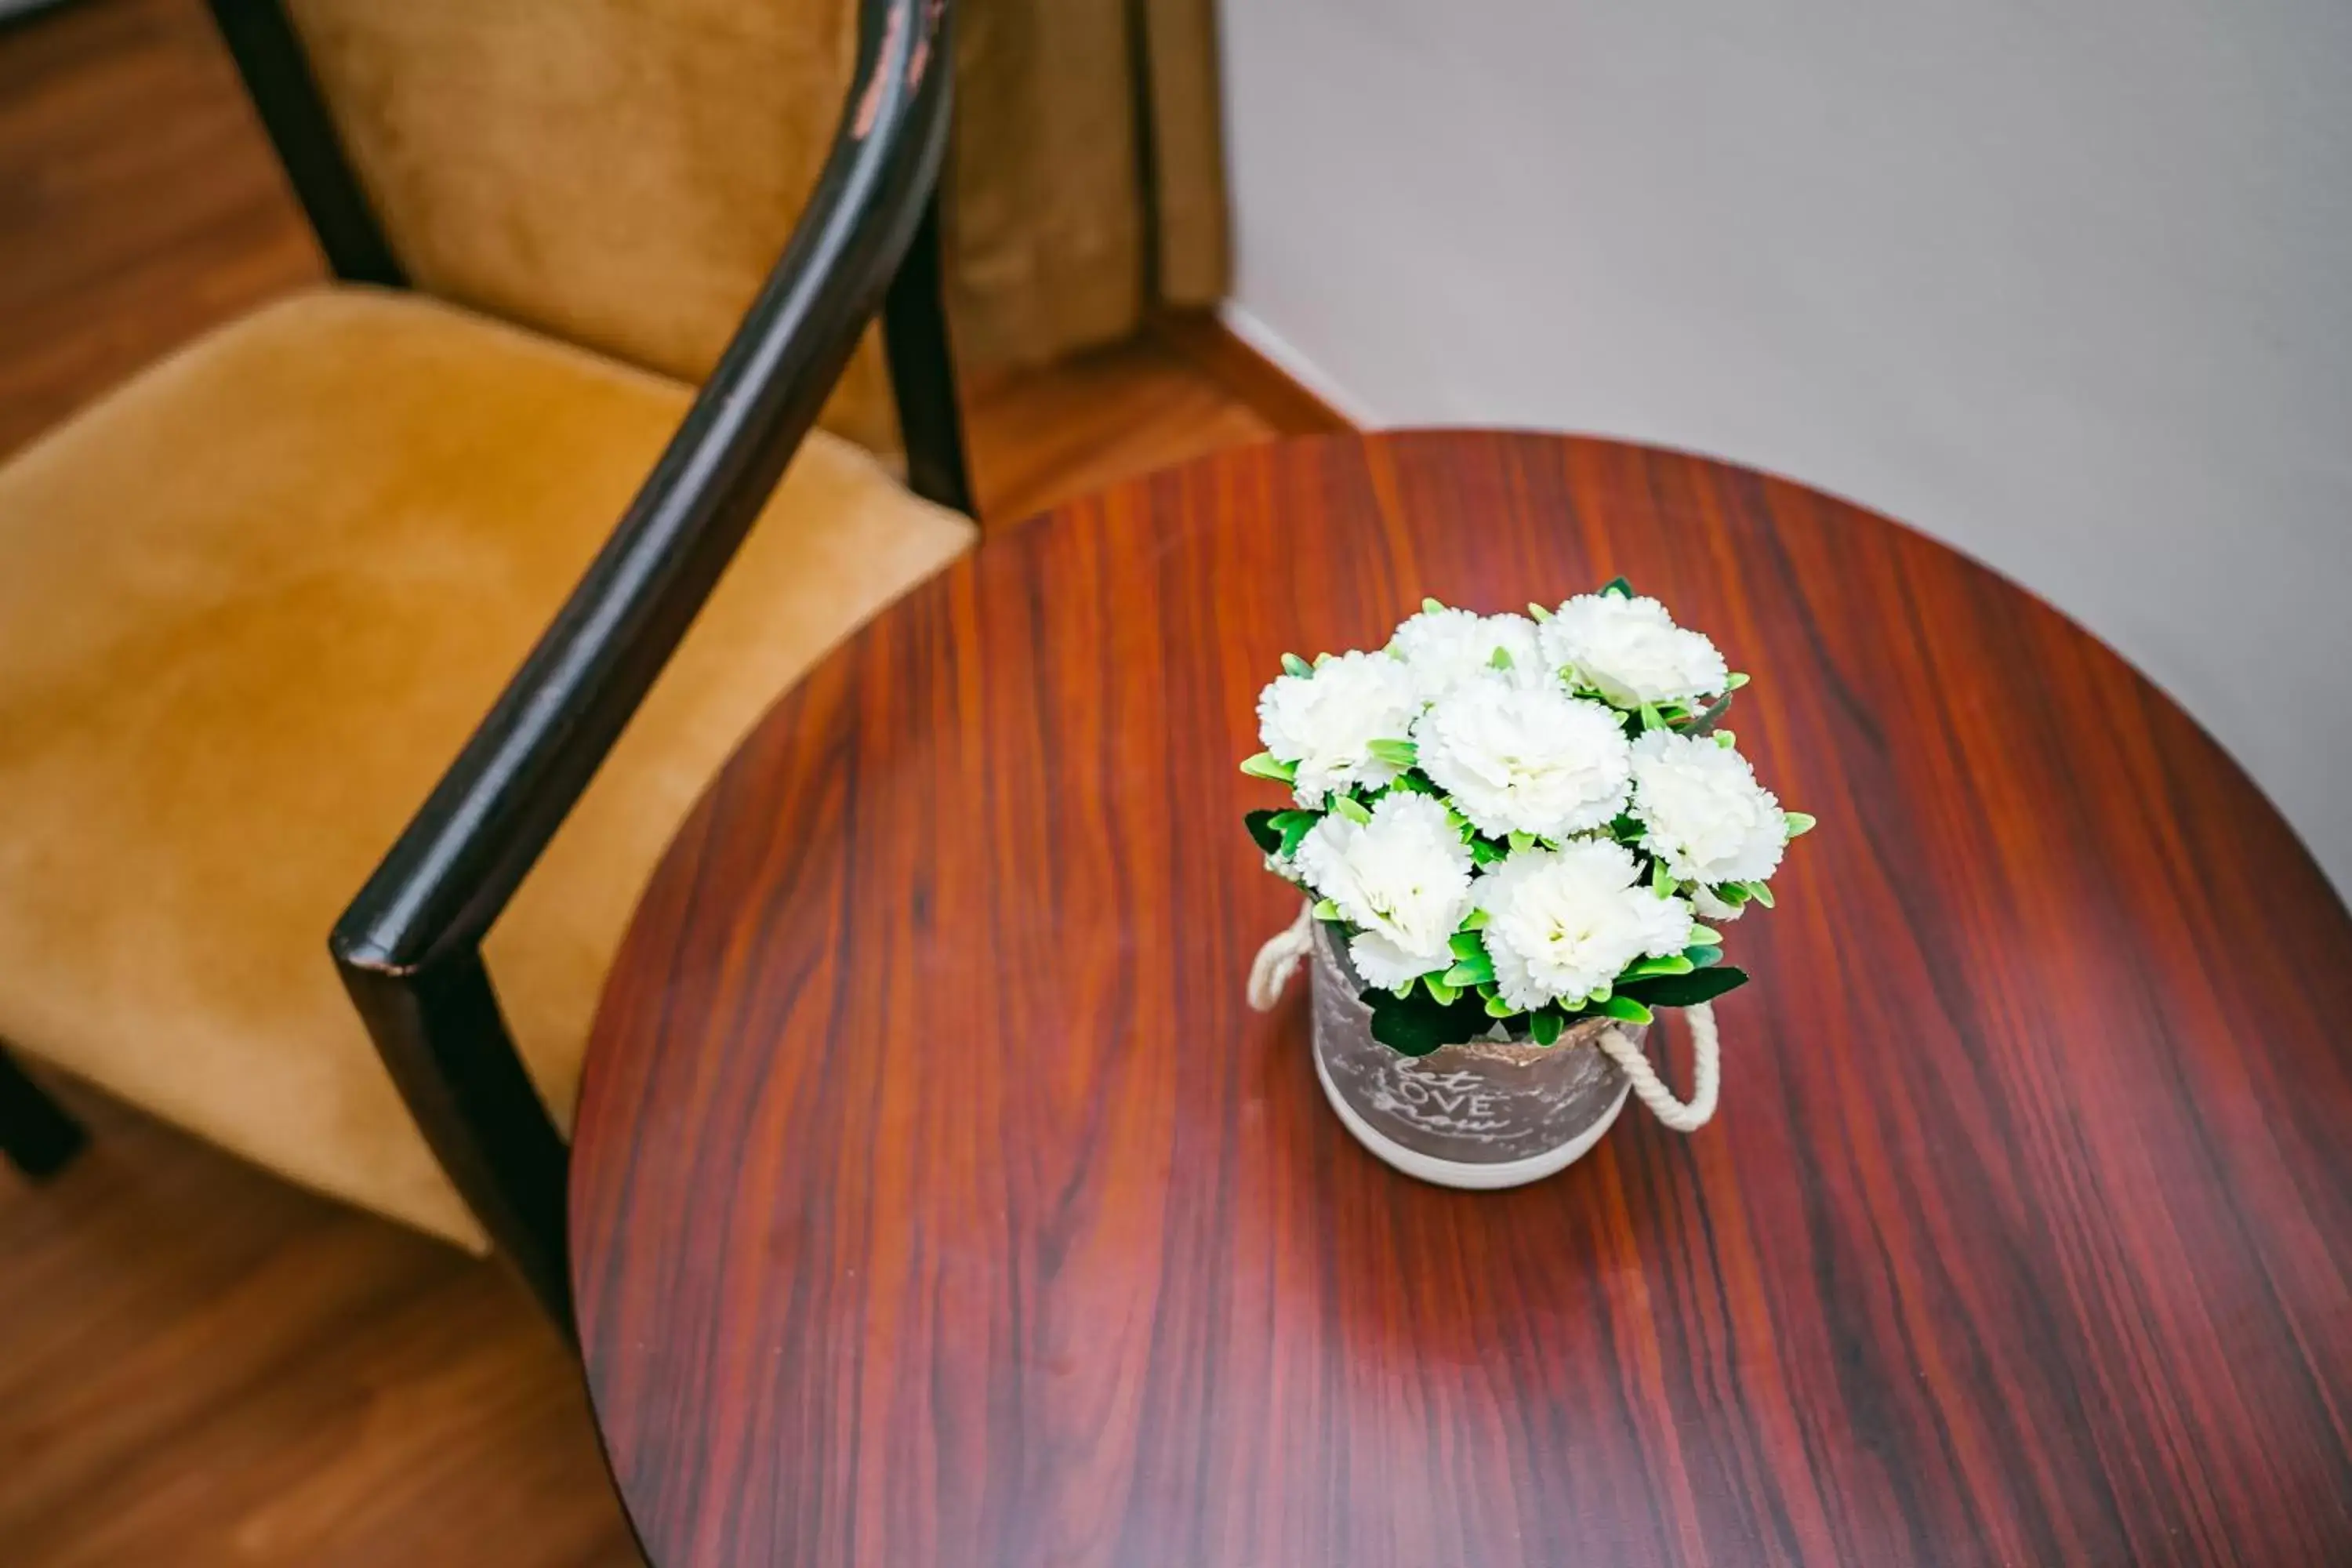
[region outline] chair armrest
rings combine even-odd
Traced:
[[[467,743],[333,929],[330,946],[347,979],[406,977],[473,951],[576,802],[692,621],[818,415],[912,239],[939,170],[949,118],[950,80],[941,0],[860,0],[855,85],[814,195],[789,244],[689,411],[600,553]]]

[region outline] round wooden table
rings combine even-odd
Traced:
[[[2352,923],[2291,832],[2212,741],[2112,653],[2031,595],[1916,533],[1793,484],[1711,461],[1594,440],[1450,432],[1296,441],[1223,454],[1111,489],[992,539],[824,661],[749,738],[679,835],[638,912],[597,1022],[578,1126],[572,1203],[579,1321],[596,1413],[628,1510],[659,1565],[1481,1565],[2352,1563]],[[1496,1195],[1439,1191],[1391,1172],[1352,1142],[1317,1090],[1299,990],[1262,1017],[1242,997],[1252,952],[1295,911],[1238,821],[1276,791],[1234,768],[1256,745],[1254,700],[1284,653],[1374,646],[1424,595],[1494,610],[1587,590],[1621,573],[1714,637],[1754,679],[1731,721],[1782,800],[1821,817],[1776,883],[1780,907],[1727,932],[1757,983],[1723,1004],[1725,1092],[1716,1122],[1684,1138],[1633,1108],[1595,1154],[1549,1182]]]

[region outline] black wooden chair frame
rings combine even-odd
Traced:
[[[593,564],[425,804],[331,931],[334,962],[404,1099],[457,1189],[563,1332],[572,1332],[566,1243],[567,1147],[528,1075],[483,964],[481,941],[589,783],[698,612],[811,427],[867,324],[880,312],[913,489],[956,510],[971,510],[942,306],[936,188],[949,123],[952,79],[944,0],[860,0],[854,86],[816,188],[788,245],[669,444]],[[400,287],[402,274],[342,153],[279,0],[211,0],[214,14],[334,272],[344,279]],[[71,1153],[73,1125],[0,1057],[0,1144],[30,1170]]]

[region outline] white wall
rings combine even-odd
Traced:
[[[2135,661],[2213,731],[2270,792],[2343,889],[2352,880],[2352,2],[2326,0],[1223,0],[1228,145],[1237,224],[1234,324],[1376,423],[1533,424],[1685,446],[1780,471],[1908,521],[2041,591]]]

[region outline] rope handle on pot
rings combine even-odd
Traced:
[[[1262,1013],[1273,1010],[1286,987],[1313,946],[1312,904],[1302,901],[1299,912],[1290,926],[1266,942],[1253,961],[1245,992],[1250,1007]]]
[[[1719,1037],[1712,1003],[1699,1003],[1681,1010],[1690,1031],[1693,1054],[1693,1093],[1688,1102],[1679,1100],[1654,1069],[1643,1047],[1614,1027],[1601,1034],[1595,1043],[1627,1076],[1636,1097],[1669,1129],[1685,1133],[1693,1132],[1710,1120],[1717,1107],[1719,1089]]]
[[[1601,1033],[1595,1044],[1628,1076],[1634,1095],[1669,1129],[1689,1134],[1710,1121],[1717,1105],[1720,1083],[1718,1031],[1711,1002],[1681,1009],[1691,1036],[1693,1053],[1693,1093],[1688,1102],[1678,1100],[1652,1067],[1642,1047],[1615,1027]],[[1271,1011],[1314,945],[1312,906],[1302,901],[1298,915],[1288,927],[1264,943],[1253,962],[1245,991],[1250,1007],[1258,1012]]]

